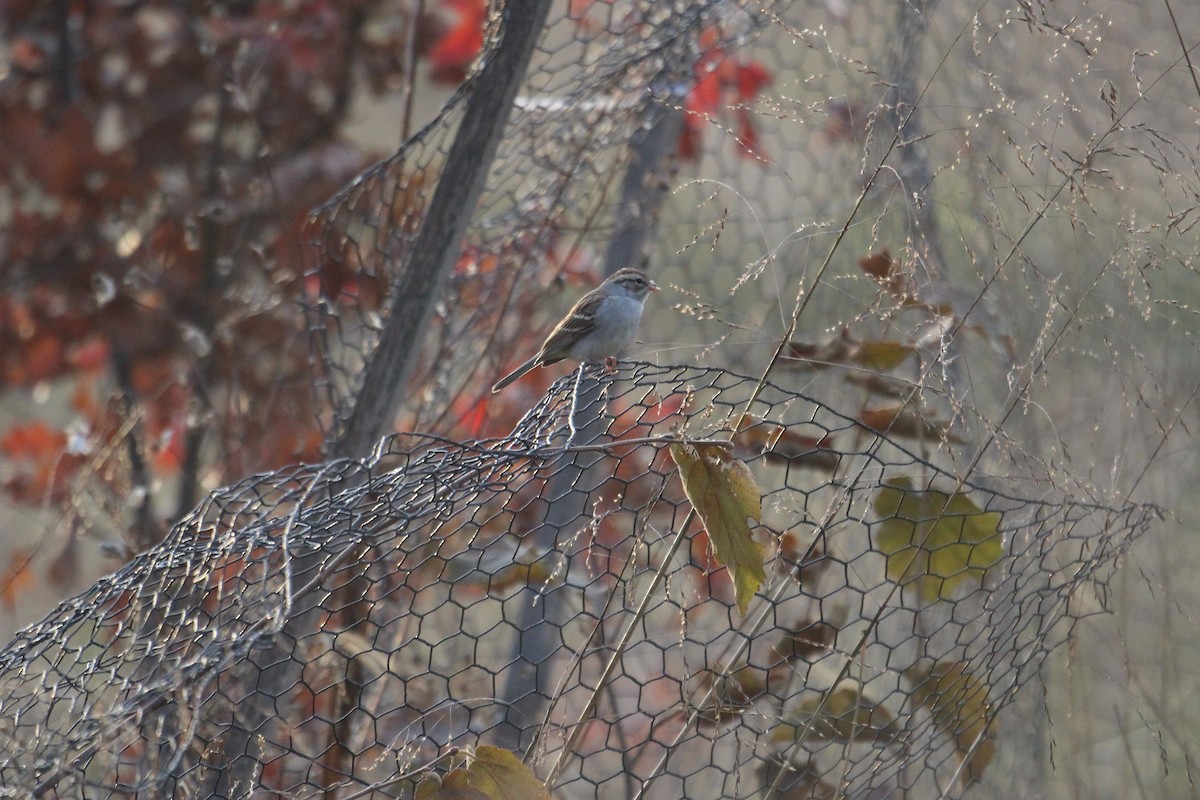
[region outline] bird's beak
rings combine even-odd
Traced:
[[[654,292],[660,291],[661,287],[657,283],[652,280],[648,281],[648,290]]]

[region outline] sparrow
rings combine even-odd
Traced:
[[[547,366],[566,359],[584,362],[610,360],[635,340],[645,301],[649,292],[657,291],[661,288],[643,272],[632,268],[624,268],[615,272],[600,285],[583,296],[554,328],[537,353],[492,386],[492,392],[497,392],[538,366]]]

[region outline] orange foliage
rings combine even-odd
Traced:
[[[68,482],[83,462],[82,456],[67,453],[67,436],[65,432],[52,428],[43,421],[35,421],[13,426],[0,437],[0,450],[14,466],[16,473],[5,481],[4,488],[14,497],[25,502],[37,503],[47,499],[57,500],[62,498]]]
[[[9,36],[10,73],[0,103],[0,182],[12,191],[12,212],[0,225],[9,282],[0,292],[0,389],[46,386],[70,400],[70,434],[61,420],[20,423],[0,437],[7,495],[21,503],[60,499],[86,459],[92,459],[88,488],[121,525],[133,482],[174,487],[160,478],[190,466],[180,497],[194,497],[200,484],[318,456],[322,437],[311,387],[320,380],[304,342],[305,322],[295,303],[306,290],[367,310],[376,307],[390,276],[377,272],[365,276],[346,230],[329,224],[317,236],[309,213],[376,158],[353,149],[341,134],[351,106],[327,98],[393,90],[409,65],[397,57],[412,36],[409,25],[379,26],[374,18],[412,20],[409,2],[339,3],[332,0],[253,0],[233,14],[205,3],[183,2],[157,7],[153,15],[133,15],[119,4],[64,4],[60,20],[28,3],[0,4],[0,25]],[[325,264],[297,256],[300,242],[318,242]],[[173,513],[173,499],[155,497],[155,514]],[[71,51],[61,52],[60,27],[71,29]],[[436,53],[453,61],[453,36]],[[459,4],[480,19],[486,5]],[[70,81],[58,68],[69,55]],[[120,63],[121,80],[113,80],[111,64]]]

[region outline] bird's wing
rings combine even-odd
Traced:
[[[596,313],[606,294],[599,288],[591,291],[582,297],[559,323],[546,339],[538,355],[537,361],[544,365],[549,365],[570,357],[575,345],[585,336],[594,330]]]

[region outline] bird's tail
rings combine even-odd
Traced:
[[[507,375],[494,384],[492,388],[493,393],[498,392],[511,383],[522,377],[538,365],[537,357],[535,356],[529,359]]]

